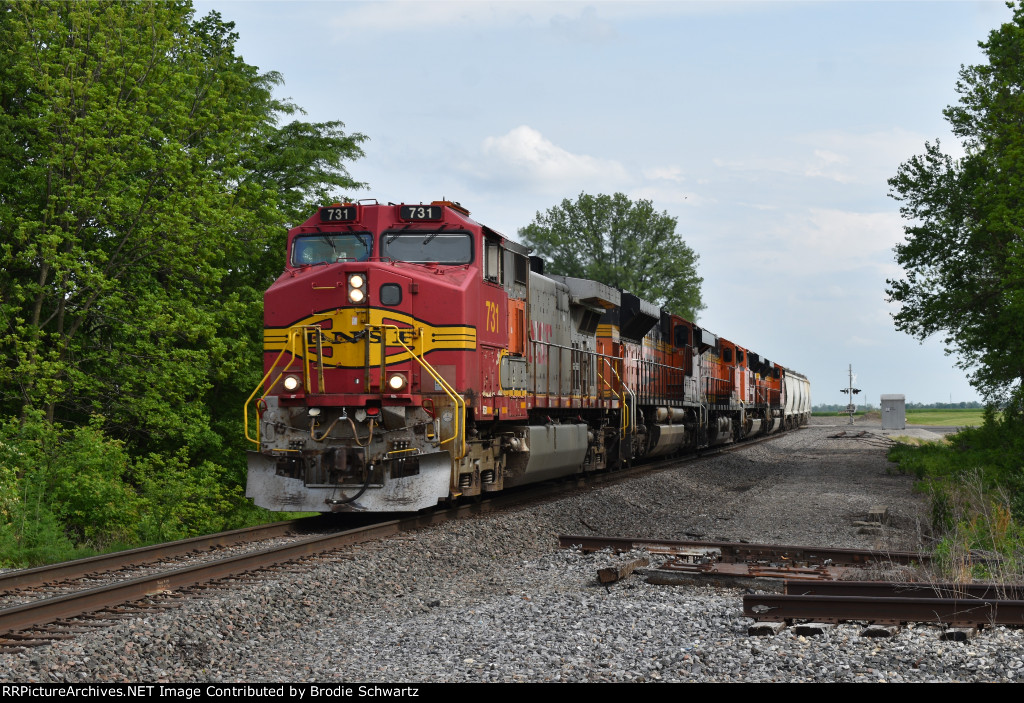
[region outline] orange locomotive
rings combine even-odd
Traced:
[[[428,204],[337,204],[323,208],[289,233],[285,271],[265,294],[264,379],[246,404],[246,436],[258,446],[250,452],[247,495],[264,508],[286,511],[411,511],[524,483],[621,466],[639,458],[691,450],[804,424],[811,410],[807,379],[638,297],[595,281],[543,275],[543,264],[523,247],[473,220],[457,203],[441,201]]]

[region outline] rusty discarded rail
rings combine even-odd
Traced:
[[[896,598],[935,599],[1024,600],[1024,585],[1006,585],[987,583],[973,583],[969,584],[957,583],[856,581],[828,581],[814,582],[787,580],[784,584],[784,592],[788,595],[816,595],[870,597],[889,597]]]
[[[564,549],[578,548],[586,552],[610,549],[623,552],[640,549],[653,553],[678,554],[700,550],[719,550],[721,563],[735,562],[778,561],[800,563],[829,564],[839,566],[866,566],[884,563],[909,564],[927,563],[930,557],[913,552],[876,551],[840,548],[697,541],[683,541],[595,536],[579,536],[561,535],[559,539],[559,546]]]
[[[920,597],[879,597],[812,595],[748,594],[743,597],[743,615],[758,621],[785,622],[796,620],[830,623],[853,621],[898,625],[910,622],[936,623],[954,627],[980,627],[986,625],[1024,626],[1024,600]]]

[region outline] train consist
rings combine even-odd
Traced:
[[[474,221],[459,204],[444,201],[423,205],[339,204],[325,207],[289,233],[286,270],[265,294],[264,376],[246,405],[246,433],[259,449],[250,452],[247,494],[259,506],[280,511],[415,511],[462,496],[474,496],[560,476],[613,469],[637,460],[716,445],[804,424],[811,413],[807,378],[632,294],[595,281],[543,274],[543,263],[521,245]]]

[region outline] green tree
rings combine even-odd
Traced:
[[[218,490],[237,500],[244,474],[240,405],[261,375],[262,292],[281,271],[285,226],[358,184],[349,176],[344,163],[361,156],[362,134],[346,134],[341,122],[311,123],[295,119],[302,110],[272,95],[282,78],[245,63],[235,52],[236,33],[216,12],[196,20],[191,2],[82,1],[62,2],[0,0],[0,417],[17,417],[23,425],[89,426],[91,442],[125,449],[126,462],[109,464],[104,482],[115,473],[141,493],[162,486],[164,502],[178,493],[209,514],[189,521],[208,530],[211,516],[222,518],[229,511],[208,491],[209,477],[224,475]],[[11,441],[62,441],[78,436],[54,427],[52,432],[11,434]]]
[[[938,142],[925,144],[925,152],[902,164],[890,182],[890,195],[901,203],[901,215],[907,220],[905,241],[895,248],[896,259],[905,271],[904,277],[887,281],[889,300],[901,304],[894,317],[897,328],[920,339],[942,333],[948,352],[957,355],[959,366],[971,372],[971,381],[988,399],[999,400],[1019,391],[1024,374],[1024,138],[1024,10],[1018,5],[1010,5],[1014,16],[979,44],[987,56],[987,63],[962,68],[957,86],[960,101],[943,112],[966,154],[958,160],[943,152]]]
[[[550,262],[547,270],[552,273],[596,280],[621,288],[665,307],[672,312],[691,320],[704,308],[699,287],[704,280],[696,272],[697,255],[676,232],[677,219],[664,212],[658,214],[649,200],[632,201],[622,193],[594,196],[582,193],[574,203],[565,198],[560,205],[537,213],[533,222],[519,231],[520,238],[539,256]]]

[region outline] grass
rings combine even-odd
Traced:
[[[922,446],[932,444],[945,445],[949,444],[949,439],[943,438],[936,440],[930,440],[902,435],[898,435],[889,437],[896,443],[913,446]]]
[[[933,426],[957,426],[962,427],[979,426],[983,423],[984,415],[984,409],[907,409],[906,414],[906,424]],[[858,411],[854,416],[870,419],[880,419],[880,411],[874,410],[868,412]],[[847,415],[846,411],[815,412],[811,415],[822,417],[834,417]]]
[[[915,409],[906,411],[906,420],[908,424],[939,426],[980,426],[984,419],[984,409]]]

